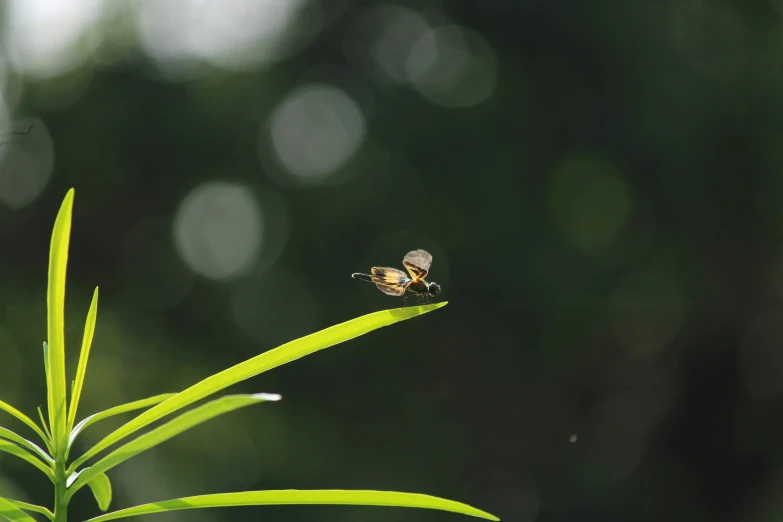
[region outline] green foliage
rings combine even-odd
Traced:
[[[388,506],[434,509],[470,515],[490,520],[499,520],[485,512],[460,503],[422,494],[379,491],[355,490],[312,490],[308,491],[294,490],[271,490],[203,495],[141,505],[96,517],[85,522],[101,522],[138,515],[189,509],[257,505],[277,505],[294,504]]]
[[[74,194],[72,188],[67,194],[56,219],[52,236],[50,250],[47,299],[47,339],[48,349],[47,380],[49,425],[53,438],[55,456],[59,456],[64,450],[66,427],[66,380],[65,373],[64,320],[65,286]]]
[[[69,450],[76,438],[84,429],[98,421],[123,413],[139,409],[143,409],[152,406],[172,397],[177,394],[171,393],[167,393],[121,405],[116,406],[89,416],[77,424],[70,432],[69,445]]]
[[[6,428],[0,428],[0,450],[26,461],[44,473],[53,482],[55,495],[54,513],[43,507],[0,497],[0,518],[11,521],[29,522],[35,520],[24,511],[42,514],[54,522],[64,522],[67,518],[67,508],[74,494],[85,485],[89,486],[100,509],[106,512],[112,500],[112,487],[106,471],[142,452],[210,419],[240,408],[262,402],[280,400],[279,394],[259,394],[225,396],[196,407],[122,445],[90,466],[80,467],[99,453],[154,422],[234,384],[276,367],[375,330],[440,308],[446,303],[376,312],[326,329],[280,346],[209,377],[178,393],[163,394],[118,406],[89,416],[74,426],[77,409],[83,386],[97,318],[98,292],[97,287],[87,316],[78,365],[69,403],[66,395],[64,325],[65,283],[74,193],[72,188],[67,194],[56,219],[51,242],[47,304],[48,341],[43,346],[47,387],[48,425],[39,407],[40,427],[17,409],[0,400],[0,408],[26,424],[45,442],[46,450]],[[493,520],[498,518],[465,504],[420,494],[372,491],[316,490],[312,491],[282,490],[228,493],[182,498],[142,505],[110,513],[91,519],[95,522],[166,511],[218,507],[281,504],[333,504],[389,506],[443,510]],[[87,427],[101,420],[123,413],[148,409],[108,435],[68,466],[69,453],[77,436]]]
[[[111,503],[112,495],[112,489],[111,484],[107,476],[103,473],[97,473],[88,483],[88,484],[99,507],[102,511],[106,511]]]
[[[76,376],[72,390],[70,407],[68,415],[68,420],[67,427],[70,432],[72,430],[78,404],[80,398],[86,372],[86,369],[95,328],[97,316],[97,310],[99,290],[96,286],[86,321],[84,334]]]
[[[25,513],[22,509],[22,503],[18,503],[7,499],[0,498],[0,516],[12,522],[35,522],[35,519]]]

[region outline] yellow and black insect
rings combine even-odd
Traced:
[[[380,291],[388,295],[397,296],[402,296],[407,293],[411,295],[405,297],[405,305],[409,297],[416,296],[418,302],[427,302],[440,293],[440,285],[434,282],[429,283],[424,279],[428,274],[432,261],[432,257],[427,251],[419,249],[410,252],[403,258],[403,264],[410,275],[410,278],[403,272],[397,269],[388,267],[372,267],[371,274],[353,273],[352,278],[374,283]]]

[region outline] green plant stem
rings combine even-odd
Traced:
[[[66,498],[67,486],[67,479],[65,461],[61,459],[56,459],[55,466],[55,485],[54,514],[53,522],[67,522],[67,502]]]

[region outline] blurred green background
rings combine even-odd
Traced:
[[[283,402],[245,409],[199,427],[110,471],[116,508],[179,496],[249,489],[358,488],[421,492],[464,501],[511,521],[771,521],[783,518],[783,147],[783,2],[776,0],[540,0],[369,2],[342,0],[7,0],[0,3],[0,132],[31,131],[28,135],[5,135],[0,160],[0,397],[31,415],[45,400],[41,344],[46,334],[46,268],[52,222],[68,188],[76,187],[66,315],[69,366],[73,371],[92,288],[102,288],[97,329],[79,417],[120,403],[185,388],[203,377],[302,335],[369,312],[403,304],[349,275],[375,265],[400,267],[405,252],[423,247],[434,255],[430,279],[440,283],[450,306],[274,370],[229,390],[282,393]],[[271,507],[183,512],[141,518],[159,521],[457,521],[460,515],[387,508],[331,507]],[[0,494],[50,505],[49,484],[22,464],[0,457]],[[70,514],[77,521],[99,512],[85,489]],[[128,418],[124,417],[86,430],[82,450]]]

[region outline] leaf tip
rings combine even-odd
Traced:
[[[423,309],[423,313],[429,312],[443,307],[447,305],[449,301],[444,301],[442,302],[429,304],[418,307],[422,309]]]
[[[280,394],[262,393],[255,393],[257,394],[253,394],[253,397],[264,401],[278,401],[282,399],[282,397]]]
[[[73,207],[73,203],[75,195],[75,190],[74,188],[70,188],[66,194],[63,200],[62,207],[63,209],[67,208],[70,209]]]

